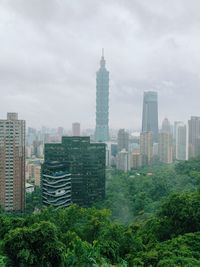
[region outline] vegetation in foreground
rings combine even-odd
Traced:
[[[53,207],[22,216],[0,215],[0,266],[32,266],[37,267],[70,266],[74,267],[121,266],[200,266],[200,194],[198,190],[200,182],[200,159],[196,158],[188,162],[181,162],[174,166],[155,166],[139,175],[135,173],[124,174],[116,172],[109,174],[107,188],[107,197],[105,201],[96,205],[102,209],[96,207],[85,209],[73,205],[68,208],[55,210]]]

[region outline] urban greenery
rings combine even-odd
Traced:
[[[186,162],[181,162],[174,165],[157,165],[150,168],[128,173],[113,171],[108,171],[107,188],[107,195],[105,201],[97,203],[91,208],[79,208],[75,204],[65,209],[55,209],[51,207],[42,209],[38,190],[33,196],[28,195],[27,202],[27,213],[22,216],[9,215],[1,212],[0,217],[0,266],[45,267],[57,266],[88,267],[107,267],[116,266],[120,267],[131,266],[200,266],[200,194],[199,190],[200,180],[200,157]]]

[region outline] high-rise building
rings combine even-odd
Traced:
[[[179,160],[186,160],[187,158],[186,148],[187,146],[187,134],[186,125],[184,123],[180,122],[176,125],[175,133],[176,132],[175,144],[176,150],[176,159]]]
[[[178,124],[182,124],[182,122],[180,121],[176,121],[174,122],[173,131],[173,140],[175,144],[176,138],[176,132]]]
[[[153,153],[154,161],[158,156],[158,143],[153,143]]]
[[[129,136],[128,131],[127,133],[124,129],[120,129],[118,132],[117,141],[118,147],[118,151],[119,153],[122,149],[126,149],[124,150],[128,151],[129,145]]]
[[[129,165],[130,169],[134,169],[135,170],[141,168],[142,164],[142,156],[141,154],[136,152],[137,153],[133,152],[135,153],[130,153],[129,156]]]
[[[148,92],[144,92],[143,103],[143,107],[142,126],[142,132],[152,132],[153,138],[153,142],[156,143],[158,142],[158,107],[157,96],[157,92],[149,91]]]
[[[72,124],[72,136],[80,136],[81,135],[80,132],[80,123],[76,122]]]
[[[171,126],[169,120],[166,118],[165,118],[162,123],[162,129],[161,130],[162,132],[171,133]]]
[[[127,149],[122,149],[117,155],[117,169],[126,172],[129,170],[129,155],[127,151],[125,150]]]
[[[6,211],[23,211],[25,206],[25,120],[18,120],[18,113],[7,113],[7,120],[0,120],[0,206]]]
[[[172,130],[173,134],[173,160],[174,160],[178,159],[176,157],[176,132],[178,124],[183,123],[180,121],[175,121],[173,127],[173,132]]]
[[[161,162],[169,164],[173,162],[173,149],[172,134],[167,132],[160,132],[159,134],[158,151],[159,158]]]
[[[193,157],[199,156],[200,154],[200,117],[194,116],[192,116],[190,120],[188,122],[188,143],[189,141],[188,157],[189,159]]]
[[[142,132],[140,135],[140,153],[142,157],[142,163],[143,165],[147,165],[151,164],[153,155],[153,137],[152,132]]]
[[[47,167],[45,172],[42,171],[42,179],[44,178],[43,174],[45,174],[48,168],[48,164],[53,162],[57,162],[60,164],[65,163],[68,167],[68,171],[71,175],[71,182],[72,188],[71,197],[72,203],[75,203],[81,206],[90,206],[94,201],[99,200],[104,198],[105,194],[105,179],[106,147],[105,143],[90,143],[90,137],[72,137],[64,136],[61,143],[53,143],[45,144],[45,160],[44,165]],[[43,192],[43,179],[42,182],[42,194]],[[60,187],[59,190],[63,190]]]
[[[97,71],[96,76],[96,122],[95,137],[95,141],[100,142],[104,142],[109,140],[109,128],[108,124],[109,120],[109,73],[106,69],[105,64],[105,62],[106,64],[103,53],[101,58],[100,65],[100,69]]]

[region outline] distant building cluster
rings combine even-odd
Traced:
[[[135,132],[121,128],[117,131],[109,128],[109,72],[106,68],[106,63],[103,52],[99,69],[96,74],[96,124],[95,129],[81,130],[81,122],[73,122],[70,130],[60,127],[53,129],[43,127],[39,130],[29,127],[25,131],[25,120],[18,120],[18,113],[7,113],[7,119],[0,119],[0,205],[6,212],[23,212],[25,208],[25,194],[33,192],[36,186],[41,188],[43,206],[66,207],[73,203],[86,207],[91,206],[95,202],[104,199],[105,195],[106,173],[106,168],[114,168],[126,172],[157,163],[170,164],[177,160],[186,160],[200,155],[200,117],[192,116],[187,124],[181,121],[175,121],[173,125],[165,117],[160,128],[158,117],[159,113],[157,91],[144,91],[141,127],[141,131]]]
[[[163,119],[160,130],[159,131],[158,114],[158,99],[157,92],[152,91],[148,91],[144,92],[143,101],[142,126],[140,133],[130,133],[124,129],[120,129],[115,137],[107,143],[107,165],[111,167],[115,167],[119,170],[124,171],[136,170],[144,166],[151,165],[155,163],[161,163],[170,164],[177,160],[186,160],[189,158],[195,157],[200,155],[200,117],[192,117],[188,122],[188,126],[183,122],[176,120],[172,126],[167,118]]]

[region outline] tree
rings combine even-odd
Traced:
[[[164,202],[158,215],[161,221],[159,230],[161,240],[165,240],[177,235],[187,233],[193,232],[200,231],[200,193],[186,193],[178,194],[176,193],[170,197]]]
[[[3,250],[5,254],[10,260],[11,266],[32,266],[36,267],[55,266],[63,266],[64,260],[64,251],[65,247],[58,239],[58,235],[56,227],[52,223],[48,222],[41,222],[32,225],[31,227],[16,228],[16,229],[10,231],[5,237],[3,243]]]
[[[183,235],[172,239],[168,241],[162,242],[155,244],[154,248],[149,249],[145,252],[139,252],[136,257],[132,259],[132,265],[137,264],[136,266],[142,266],[146,267],[151,266],[157,266],[161,267],[176,266],[180,267],[185,266],[200,266],[200,254],[199,250],[200,242],[200,232],[192,233]]]

